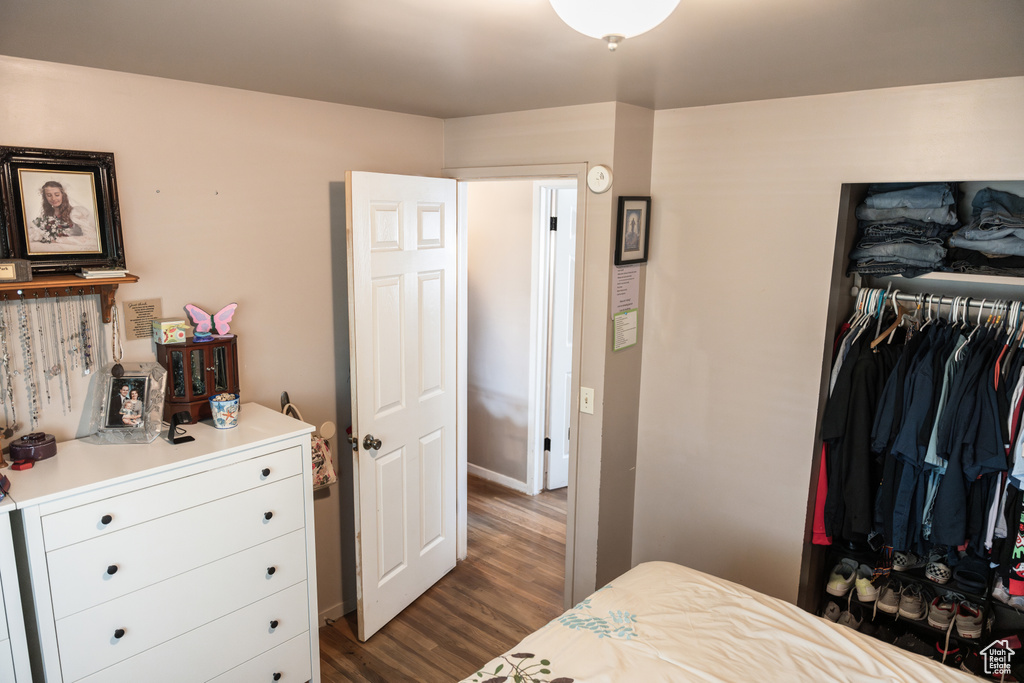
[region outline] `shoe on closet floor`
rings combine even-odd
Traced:
[[[941,585],[946,585],[952,576],[952,572],[948,564],[948,550],[946,546],[935,546],[930,551],[925,569],[925,576],[932,581]]]
[[[1024,611],[1024,596],[1011,596],[1002,581],[1002,577],[998,577],[992,590],[992,597],[1020,611]]]
[[[874,602],[877,598],[878,594],[878,590],[872,582],[874,569],[865,564],[861,564],[857,571],[855,582],[855,586],[858,600],[867,603]]]
[[[846,626],[855,630],[859,630],[864,619],[860,615],[860,610],[858,606],[852,605],[848,610],[844,610],[840,615],[837,621],[838,625]]]
[[[840,597],[845,596],[853,585],[855,580],[858,567],[858,563],[854,560],[849,558],[844,558],[835,566],[830,575],[826,588],[826,592],[834,596]]]
[[[893,570],[899,572],[907,571],[925,566],[927,560],[909,551],[896,551],[893,556]]]
[[[837,622],[842,611],[839,605],[833,601],[829,601],[822,614],[822,617],[831,622]]]
[[[918,621],[924,619],[927,613],[926,602],[922,593],[921,585],[916,584],[906,585],[900,595],[898,611],[899,615],[908,619]]]
[[[930,626],[944,630],[948,629],[956,613],[958,601],[949,594],[939,597],[935,597],[931,602],[928,613],[927,620]]]
[[[961,602],[958,607],[955,618],[956,626],[957,631],[961,637],[975,639],[980,637],[983,629],[983,612],[979,607],[967,602]]]
[[[936,659],[936,648],[911,633],[905,633],[897,638],[893,644],[902,649],[919,654],[932,659]]]
[[[902,588],[898,581],[891,579],[880,589],[876,602],[876,609],[880,610],[889,614],[894,614],[898,613]]]

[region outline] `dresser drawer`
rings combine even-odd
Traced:
[[[8,629],[7,618],[2,591],[0,591],[0,641],[7,641],[10,637]],[[21,614],[17,615],[12,615],[13,618],[21,618]],[[1,683],[4,679],[0,678]]]
[[[305,683],[312,679],[310,642],[307,632],[243,664],[212,680],[211,683],[252,683],[256,682],[277,683]],[[273,677],[279,675],[278,680]]]
[[[4,639],[0,641],[0,681],[6,683],[15,681],[15,675],[13,655],[10,640]]]
[[[82,541],[102,536],[210,501],[305,472],[301,448],[293,447],[237,463],[84,505],[43,516],[42,523],[44,544],[49,551]]]
[[[89,683],[190,683],[206,681],[226,672],[277,646],[305,633],[309,637],[309,609],[306,583],[301,583],[162,644],[93,674],[81,681]],[[271,620],[278,620],[277,628],[270,628]],[[66,676],[65,683],[72,683]]]
[[[64,680],[73,681],[165,642],[180,634],[201,626],[305,580],[306,574],[305,535],[301,529],[271,541],[57,621],[57,639]],[[119,639],[115,634],[119,629],[124,631]]]
[[[47,554],[50,590],[55,620],[59,619],[182,573],[304,527],[305,515],[302,476],[286,479],[141,524],[85,542],[65,547]]]

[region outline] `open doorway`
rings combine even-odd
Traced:
[[[449,382],[450,386],[462,385],[457,387],[457,394],[460,402],[457,438],[459,442],[457,450],[459,462],[457,468],[459,473],[456,481],[452,487],[445,486],[450,492],[452,488],[457,488],[457,511],[458,527],[456,535],[458,542],[458,555],[460,559],[467,557],[467,536],[466,532],[467,508],[467,444],[466,425],[470,422],[466,417],[466,404],[468,392],[465,384],[467,375],[467,334],[460,333],[446,333],[439,338],[446,345],[457,345],[459,348],[457,361],[446,365],[458,365],[458,381]],[[531,188],[530,201],[530,216],[525,229],[531,244],[528,260],[530,273],[527,277],[526,285],[532,289],[534,270],[540,271],[550,267],[552,263],[539,259],[535,267],[532,255],[532,242],[535,235],[542,234],[533,230],[538,221],[534,214],[541,215],[537,207],[545,202],[535,198],[542,197],[535,186],[537,178],[548,178],[557,183],[559,178],[568,179],[571,185],[576,185],[585,173],[585,164],[573,164],[561,166],[535,167],[526,167],[502,170],[510,176],[528,180]],[[575,396],[578,392],[578,377],[570,373],[568,406],[568,413],[571,425],[566,427],[566,437],[572,435],[570,442],[568,487],[561,489],[563,528],[559,535],[564,541],[565,554],[562,566],[567,570],[558,572],[564,575],[565,590],[562,597],[572,595],[572,583],[573,573],[567,569],[572,568],[573,535],[565,530],[572,528],[574,517],[574,505],[573,484],[576,454],[572,451],[575,447],[577,419],[576,415],[577,403]],[[340,247],[335,253],[336,275],[342,286],[336,288],[335,307],[336,318],[340,321],[345,321],[347,317],[344,310],[345,302],[351,303],[352,297],[344,287],[346,283],[344,263],[348,260],[347,251]],[[467,183],[488,180],[486,177],[474,174],[486,173],[487,169],[470,169],[468,172],[464,170],[448,171],[459,180],[458,211],[451,211],[450,207],[445,207],[444,216],[457,213],[460,217],[467,215],[466,197],[469,193],[465,189]],[[351,375],[347,361],[349,349],[347,344],[341,343],[350,338],[348,327],[337,330],[336,341],[340,357],[336,368],[339,392],[343,386],[355,388],[355,384],[350,381]],[[459,290],[458,301],[459,330],[466,330],[468,290],[468,275],[464,271],[453,279],[457,281]],[[447,242],[453,244],[459,242],[459,254],[458,261],[463,269],[467,261],[466,255],[469,230],[461,220],[457,240],[449,233]],[[535,312],[531,305],[531,313],[527,315],[527,340],[540,339],[540,333],[530,328],[532,320],[549,320],[552,314],[546,310],[542,315]],[[578,340],[581,322],[578,305],[573,305],[565,315],[565,319],[571,321],[574,339]],[[571,345],[571,358],[570,367],[578,369],[580,360],[578,341]],[[539,434],[541,447],[533,451],[533,455],[543,456],[543,439],[545,422],[541,422],[531,435]],[[580,273],[576,274],[568,279],[573,282],[571,299],[580,299]],[[543,377],[542,383],[550,384],[547,375],[535,370],[531,370],[527,373],[530,378]],[[379,217],[379,227],[386,232],[390,227],[399,224]],[[342,220],[339,225],[338,233],[344,236],[348,222],[363,224],[358,221],[348,221]],[[407,237],[411,240],[421,240],[433,233],[414,233]],[[400,206],[392,202],[385,205],[373,204],[379,211]],[[543,464],[540,468],[541,476],[533,478],[533,484],[539,487],[543,481]],[[559,202],[557,197],[549,196],[547,204],[556,209]],[[418,225],[420,217],[406,217],[409,225]],[[547,401],[545,397],[544,408],[538,411],[530,411],[528,406],[528,412],[537,412],[543,416],[547,415]],[[582,247],[582,236],[575,249],[575,255],[578,259]],[[344,592],[348,595],[352,594],[350,582],[345,581]],[[339,201],[344,195],[346,187],[342,184],[337,194]],[[576,203],[576,212],[581,211],[582,200],[577,196]],[[534,354],[546,361],[548,356],[547,351]],[[435,205],[431,203],[429,208],[433,207],[431,215],[440,216]],[[432,228],[436,234],[436,225],[428,222],[422,229]],[[370,472],[375,470],[371,467],[359,467],[360,472]],[[355,363],[351,368],[365,368],[367,364]],[[571,199],[566,199],[562,202],[570,208],[573,203]],[[354,471],[350,470],[346,475],[354,481]],[[545,215],[541,222],[547,226],[549,216]],[[362,382],[361,386],[374,386],[373,382]],[[352,567],[354,563],[345,562],[343,557],[343,566]],[[349,544],[342,538],[343,552]],[[364,282],[365,274],[361,277],[356,277],[357,282]],[[531,297],[540,299],[541,295],[531,292]],[[367,401],[359,401],[359,405],[373,405]],[[358,326],[352,329],[368,329],[366,325]],[[548,366],[543,366],[543,373],[549,373]],[[446,305],[446,310],[453,310],[457,307]],[[342,519],[343,527],[349,527],[346,520]],[[335,188],[332,183],[332,199],[335,195]],[[414,291],[406,298],[418,296]],[[379,237],[384,234],[379,231],[373,234]],[[355,396],[353,396],[352,409],[354,413]],[[539,173],[532,172],[539,168],[544,169]],[[537,468],[527,467],[528,472]],[[410,181],[411,177],[400,177],[405,179]],[[364,300],[367,296],[362,296],[358,300]],[[545,171],[554,173],[546,176]],[[550,187],[544,191],[553,192]],[[339,400],[339,410],[343,405]],[[410,511],[415,506],[407,506]],[[535,380],[527,379],[528,384]],[[539,253],[548,253],[541,249]],[[374,516],[363,516],[368,519]],[[369,537],[364,533],[363,538]],[[353,452],[354,459],[357,452]]]
[[[577,196],[575,179],[550,178],[546,179],[511,179],[465,183],[467,240],[468,371],[467,376],[468,473],[528,494],[567,487],[569,479],[570,410],[572,394],[573,306]]]

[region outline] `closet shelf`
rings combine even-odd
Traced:
[[[27,298],[71,296],[82,294],[98,294],[100,298],[102,318],[104,323],[111,323],[111,310],[115,304],[115,293],[120,284],[136,283],[140,277],[130,274],[118,277],[85,279],[73,274],[55,274],[53,275],[38,275],[28,282],[12,282],[0,283],[0,297],[4,300],[13,300],[20,297]]]
[[[932,272],[910,278],[906,278],[901,275],[881,276],[870,276],[876,282],[892,282],[894,287],[899,288],[899,283],[928,282],[967,283],[1020,287],[1024,287],[1024,278],[1019,277],[999,276],[966,273]]]

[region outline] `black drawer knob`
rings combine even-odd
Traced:
[[[111,515],[107,514],[108,515],[104,515],[101,519],[101,524],[105,526],[111,524],[112,520],[113,519]]]
[[[125,635],[126,631],[122,628],[119,628],[115,630],[114,635],[115,639],[120,639]]]
[[[273,512],[269,511],[267,511],[264,515],[265,520],[270,520],[273,516]]]
[[[272,566],[267,568],[267,574],[273,576],[276,572],[276,567]]]
[[[283,675],[279,672],[275,672],[273,675],[273,680],[275,681],[279,681]]]
[[[112,576],[113,575],[118,571],[118,566],[116,565],[109,565],[106,571],[107,574]]]
[[[270,628],[272,629],[276,629],[280,623],[276,620],[272,620],[270,623]]]
[[[270,468],[264,468],[261,473],[264,478],[269,477],[269,476],[271,472]]]

